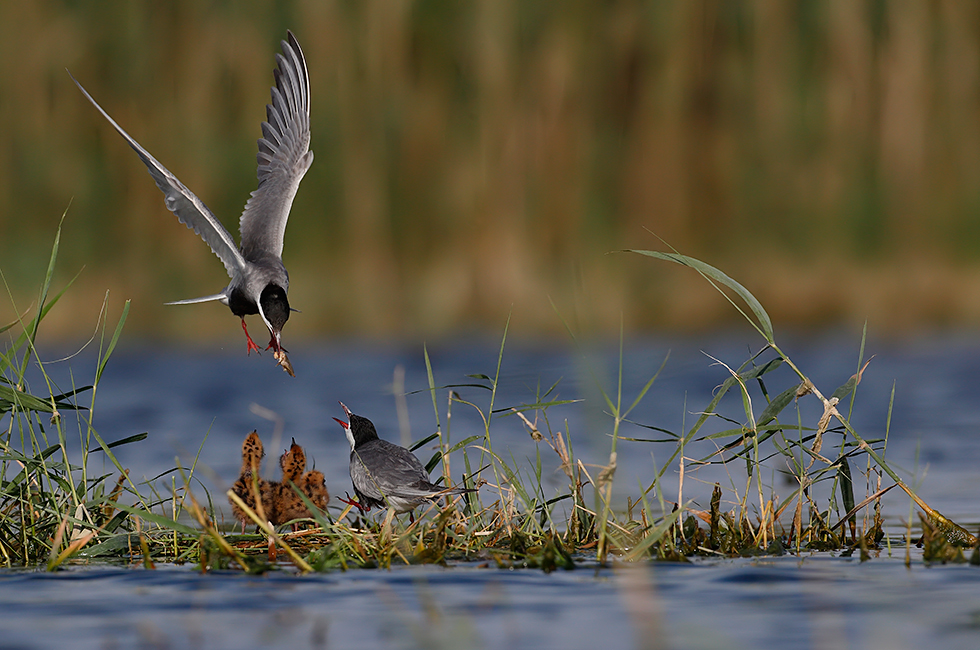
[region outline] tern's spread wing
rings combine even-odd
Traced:
[[[285,230],[289,212],[300,182],[312,163],[313,153],[309,151],[310,135],[310,87],[305,58],[299,45],[292,33],[288,31],[287,40],[281,43],[283,55],[276,55],[278,66],[274,73],[276,85],[271,90],[272,102],[267,108],[268,121],[261,124],[263,136],[258,142],[257,167],[258,187],[251,195],[240,218],[241,248],[247,260],[253,252],[270,252],[281,258]]]
[[[179,221],[199,234],[223,263],[228,273],[232,278],[239,277],[244,270],[245,262],[228,232],[203,202],[189,190],[169,171],[162,165],[112,119],[72,75],[72,79],[86,97],[128,143],[144,163],[156,184],[164,193],[166,207],[176,215]]]

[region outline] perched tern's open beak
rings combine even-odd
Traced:
[[[349,409],[341,402],[338,402],[344,410],[349,420],[346,422],[338,418],[332,418],[337,422],[346,430],[350,430],[350,425],[349,421],[351,413]]]
[[[350,421],[346,422],[338,418],[332,418],[343,427],[349,442],[352,450],[355,448],[355,442],[351,428]],[[349,421],[352,412],[341,402],[339,402],[346,414]]]

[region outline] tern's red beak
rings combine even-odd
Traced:
[[[281,341],[281,332],[275,331],[270,328],[270,332],[271,336],[269,344],[266,349],[273,349],[277,353],[281,354],[282,350]]]
[[[351,412],[342,402],[338,402],[343,408],[348,419],[348,423],[338,418],[332,418],[337,422],[346,430],[350,430],[350,425],[349,421]]]
[[[340,404],[348,418],[349,419],[352,414],[350,410],[344,403],[340,402],[337,402]]]
[[[347,438],[352,450],[355,448],[356,443],[354,437],[354,433],[351,427],[351,422],[345,422],[338,418],[332,418],[343,427]],[[351,417],[351,412],[341,401],[340,404],[344,410],[349,421]]]

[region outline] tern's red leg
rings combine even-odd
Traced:
[[[370,506],[362,506],[359,502],[351,500],[348,494],[347,496],[348,498],[337,497],[339,501],[345,504],[358,508],[361,514],[365,513],[370,511]]]
[[[247,330],[246,322],[243,316],[242,321],[242,327],[247,339],[247,354],[250,355],[251,351],[261,352],[260,348],[257,346],[251,338]]]

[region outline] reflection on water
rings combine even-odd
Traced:
[[[724,560],[570,572],[506,571],[472,565],[369,570],[301,577],[284,572],[254,578],[235,573],[200,575],[183,566],[155,570],[77,567],[52,575],[29,571],[0,571],[1,647],[150,648],[346,647],[561,648],[867,647],[874,648],[975,648],[980,637],[980,598],[976,594],[977,567],[904,567],[900,554],[866,563],[824,555],[757,560]],[[108,441],[147,431],[147,441],[118,448],[119,458],[135,477],[153,477],[181,462],[189,465],[201,448],[197,471],[217,504],[238,471],[241,438],[257,427],[272,458],[292,436],[308,450],[335,496],[349,490],[347,438],[330,417],[342,415],[337,399],[374,420],[383,436],[397,441],[402,437],[392,385],[395,367],[404,366],[409,439],[418,439],[434,431],[435,418],[421,349],[351,344],[290,349],[297,376],[288,378],[269,358],[248,358],[238,352],[207,354],[145,348],[119,350],[111,361],[98,392],[94,424]],[[980,366],[980,345],[964,339],[867,346],[875,357],[860,386],[853,421],[866,438],[884,437],[892,385],[896,394],[886,458],[906,476],[918,475],[921,495],[937,509],[965,523],[980,520],[977,504],[980,406],[972,393]],[[549,399],[582,401],[548,410],[548,425],[571,431],[575,454],[587,463],[602,464],[608,459],[611,422],[596,382],[615,395],[617,346],[597,347],[584,357],[560,346],[512,344],[504,355],[495,409],[532,402],[558,382]],[[707,354],[736,367],[757,347],[753,338],[700,341],[650,340],[628,346],[624,370],[624,402],[629,403],[670,351],[670,360],[651,391],[630,415],[631,421],[676,432],[691,424],[727,374]],[[839,337],[799,338],[783,342],[784,349],[827,395],[856,371],[858,341]],[[436,385],[481,383],[470,374],[495,374],[498,343],[429,346]],[[673,444],[622,442],[616,479],[619,500],[638,493],[673,449]],[[500,412],[492,426],[494,450],[528,468],[537,450],[518,419]],[[455,403],[450,424],[446,417],[448,388],[435,392],[441,423],[452,441],[482,432],[481,416],[471,407]],[[714,480],[742,490],[741,466],[737,462],[688,475],[684,496],[705,501]],[[549,448],[542,448],[546,487],[559,489],[564,481]],[[896,521],[908,514],[908,499],[894,490],[885,500],[886,514]],[[780,392],[795,380],[784,368],[766,378],[768,394]],[[274,410],[283,418],[279,440],[273,440],[275,425],[252,412],[252,403]],[[490,392],[462,385],[454,390],[486,411]],[[815,399],[800,402],[802,421],[813,424],[821,412]],[[722,411],[736,422],[744,419],[741,402],[733,395]],[[629,423],[622,434],[650,438],[664,435]],[[79,357],[71,362],[77,382],[94,362]],[[61,388],[69,386],[67,367],[51,366]],[[707,455],[713,447],[705,442],[687,456]],[[779,466],[765,480],[780,486]],[[666,490],[676,490],[676,475],[668,473]],[[456,477],[463,463],[454,455]],[[719,420],[712,431],[731,427]]]
[[[886,648],[897,650],[927,647],[975,648],[980,637],[980,599],[975,588],[980,569],[968,566],[905,567],[900,556],[867,562],[821,555],[802,558],[698,561],[692,564],[654,564],[597,570],[588,566],[572,572],[509,571],[466,565],[451,567],[400,567],[390,571],[362,570],[307,576],[279,573],[255,577],[234,573],[199,574],[185,568],[163,567],[156,569],[75,568],[53,575],[24,571],[0,572],[3,648],[206,648],[390,648],[561,648],[600,647],[610,650],[637,648]]]

